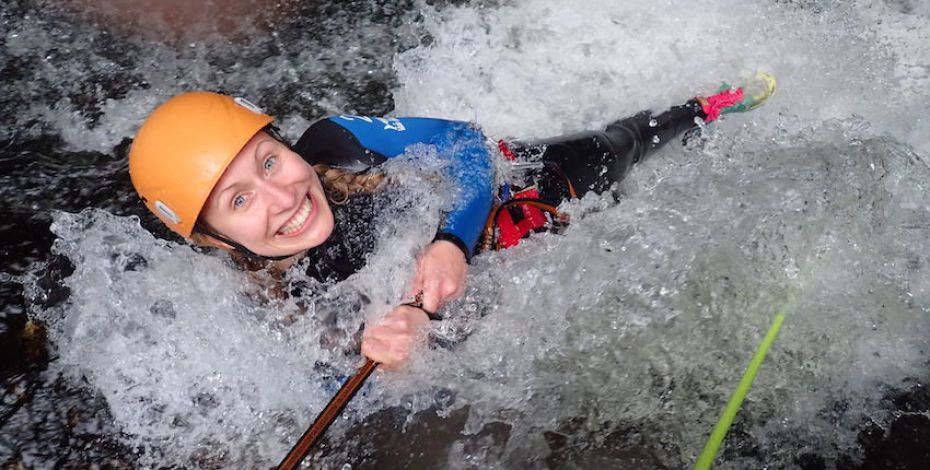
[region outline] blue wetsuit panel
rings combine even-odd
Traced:
[[[387,160],[404,154],[406,149],[412,144],[426,144],[435,146],[438,156],[451,159],[445,173],[458,190],[450,210],[445,214],[437,238],[453,241],[470,256],[478,241],[492,204],[492,187],[493,177],[491,156],[482,133],[467,123],[429,118],[381,118],[354,116],[335,116],[318,121],[307,130],[294,148],[312,164],[324,163],[356,171],[360,171],[380,164]]]

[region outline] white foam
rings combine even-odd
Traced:
[[[500,136],[539,137],[596,126],[645,108],[660,109],[697,94],[712,92],[721,81],[737,81],[740,73],[767,70],[780,79],[780,92],[766,108],[758,110],[752,120],[758,127],[790,131],[826,119],[866,116],[879,133],[890,133],[926,151],[927,105],[930,99],[925,60],[930,17],[902,13],[877,2],[861,2],[861,6],[835,2],[808,8],[765,1],[722,1],[709,4],[682,1],[656,2],[587,1],[581,6],[553,0],[527,0],[496,8],[457,7],[426,14],[426,25],[435,37],[434,43],[401,54],[395,64],[401,85],[394,96],[399,114],[436,115],[478,121],[491,133]],[[791,121],[779,120],[777,116],[791,116]]]

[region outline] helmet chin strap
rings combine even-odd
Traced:
[[[242,245],[212,230],[202,223],[198,223],[195,227],[196,231],[228,245],[251,261],[280,261],[300,254],[300,252],[287,255],[273,256],[266,256],[255,253]]]

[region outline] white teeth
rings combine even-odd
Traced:
[[[300,209],[290,218],[278,232],[280,235],[288,235],[296,231],[305,223],[311,212],[311,202],[309,197],[305,197]]]

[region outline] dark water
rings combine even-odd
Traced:
[[[152,94],[163,98],[182,89],[206,88],[253,91],[272,115],[302,114],[308,120],[339,110],[380,116],[393,110],[393,54],[432,41],[418,26],[417,2],[409,1],[294,2],[276,6],[287,14],[262,19],[255,33],[248,27],[224,37],[192,37],[165,32],[159,40],[143,36],[129,27],[112,25],[112,16],[84,16],[55,3],[13,0],[0,7],[3,55],[0,59],[0,104],[6,112],[0,115],[0,260],[0,306],[0,379],[4,395],[0,407],[0,463],[7,468],[133,468],[139,457],[136,450],[123,445],[103,397],[91,387],[68,381],[46,370],[57,354],[46,339],[41,323],[32,323],[28,312],[61,304],[70,294],[59,282],[74,269],[66,258],[50,255],[54,237],[49,230],[52,210],[75,212],[94,207],[118,215],[137,215],[146,228],[161,238],[174,239],[139,204],[129,181],[126,158],[133,118],[118,123],[106,119],[109,100],[130,100],[135,90],[158,90]],[[406,412],[389,408],[350,426],[343,441],[325,443],[318,455],[346,455],[351,468],[437,468],[445,465],[453,441],[475,453],[503,447],[510,435],[509,425],[489,423],[477,433],[465,433],[465,411],[441,418],[428,410],[401,431]],[[925,386],[927,377],[913,377],[907,387],[883,390],[885,406],[895,412],[890,428],[864,421],[859,428],[860,454],[827,461],[822,449],[797,449],[794,464],[803,469],[922,469],[930,459],[930,393]],[[543,432],[551,454],[527,457],[523,462],[509,461],[516,468],[661,468],[660,460],[653,455],[650,430],[618,424],[592,435],[580,416]],[[756,460],[761,468],[768,459],[747,429],[755,417],[748,411],[738,417],[722,451],[724,461],[732,457]],[[211,457],[189,463],[191,468],[236,467],[235,463]],[[35,275],[37,288],[26,292],[13,276]],[[97,150],[75,150],[69,140],[98,140]],[[42,108],[69,116],[69,125],[56,124]],[[840,400],[822,414],[842,414],[845,404]],[[75,128],[88,129],[89,137],[62,136]],[[313,68],[286,66],[315,60]],[[151,104],[141,98],[136,109],[140,113]]]

